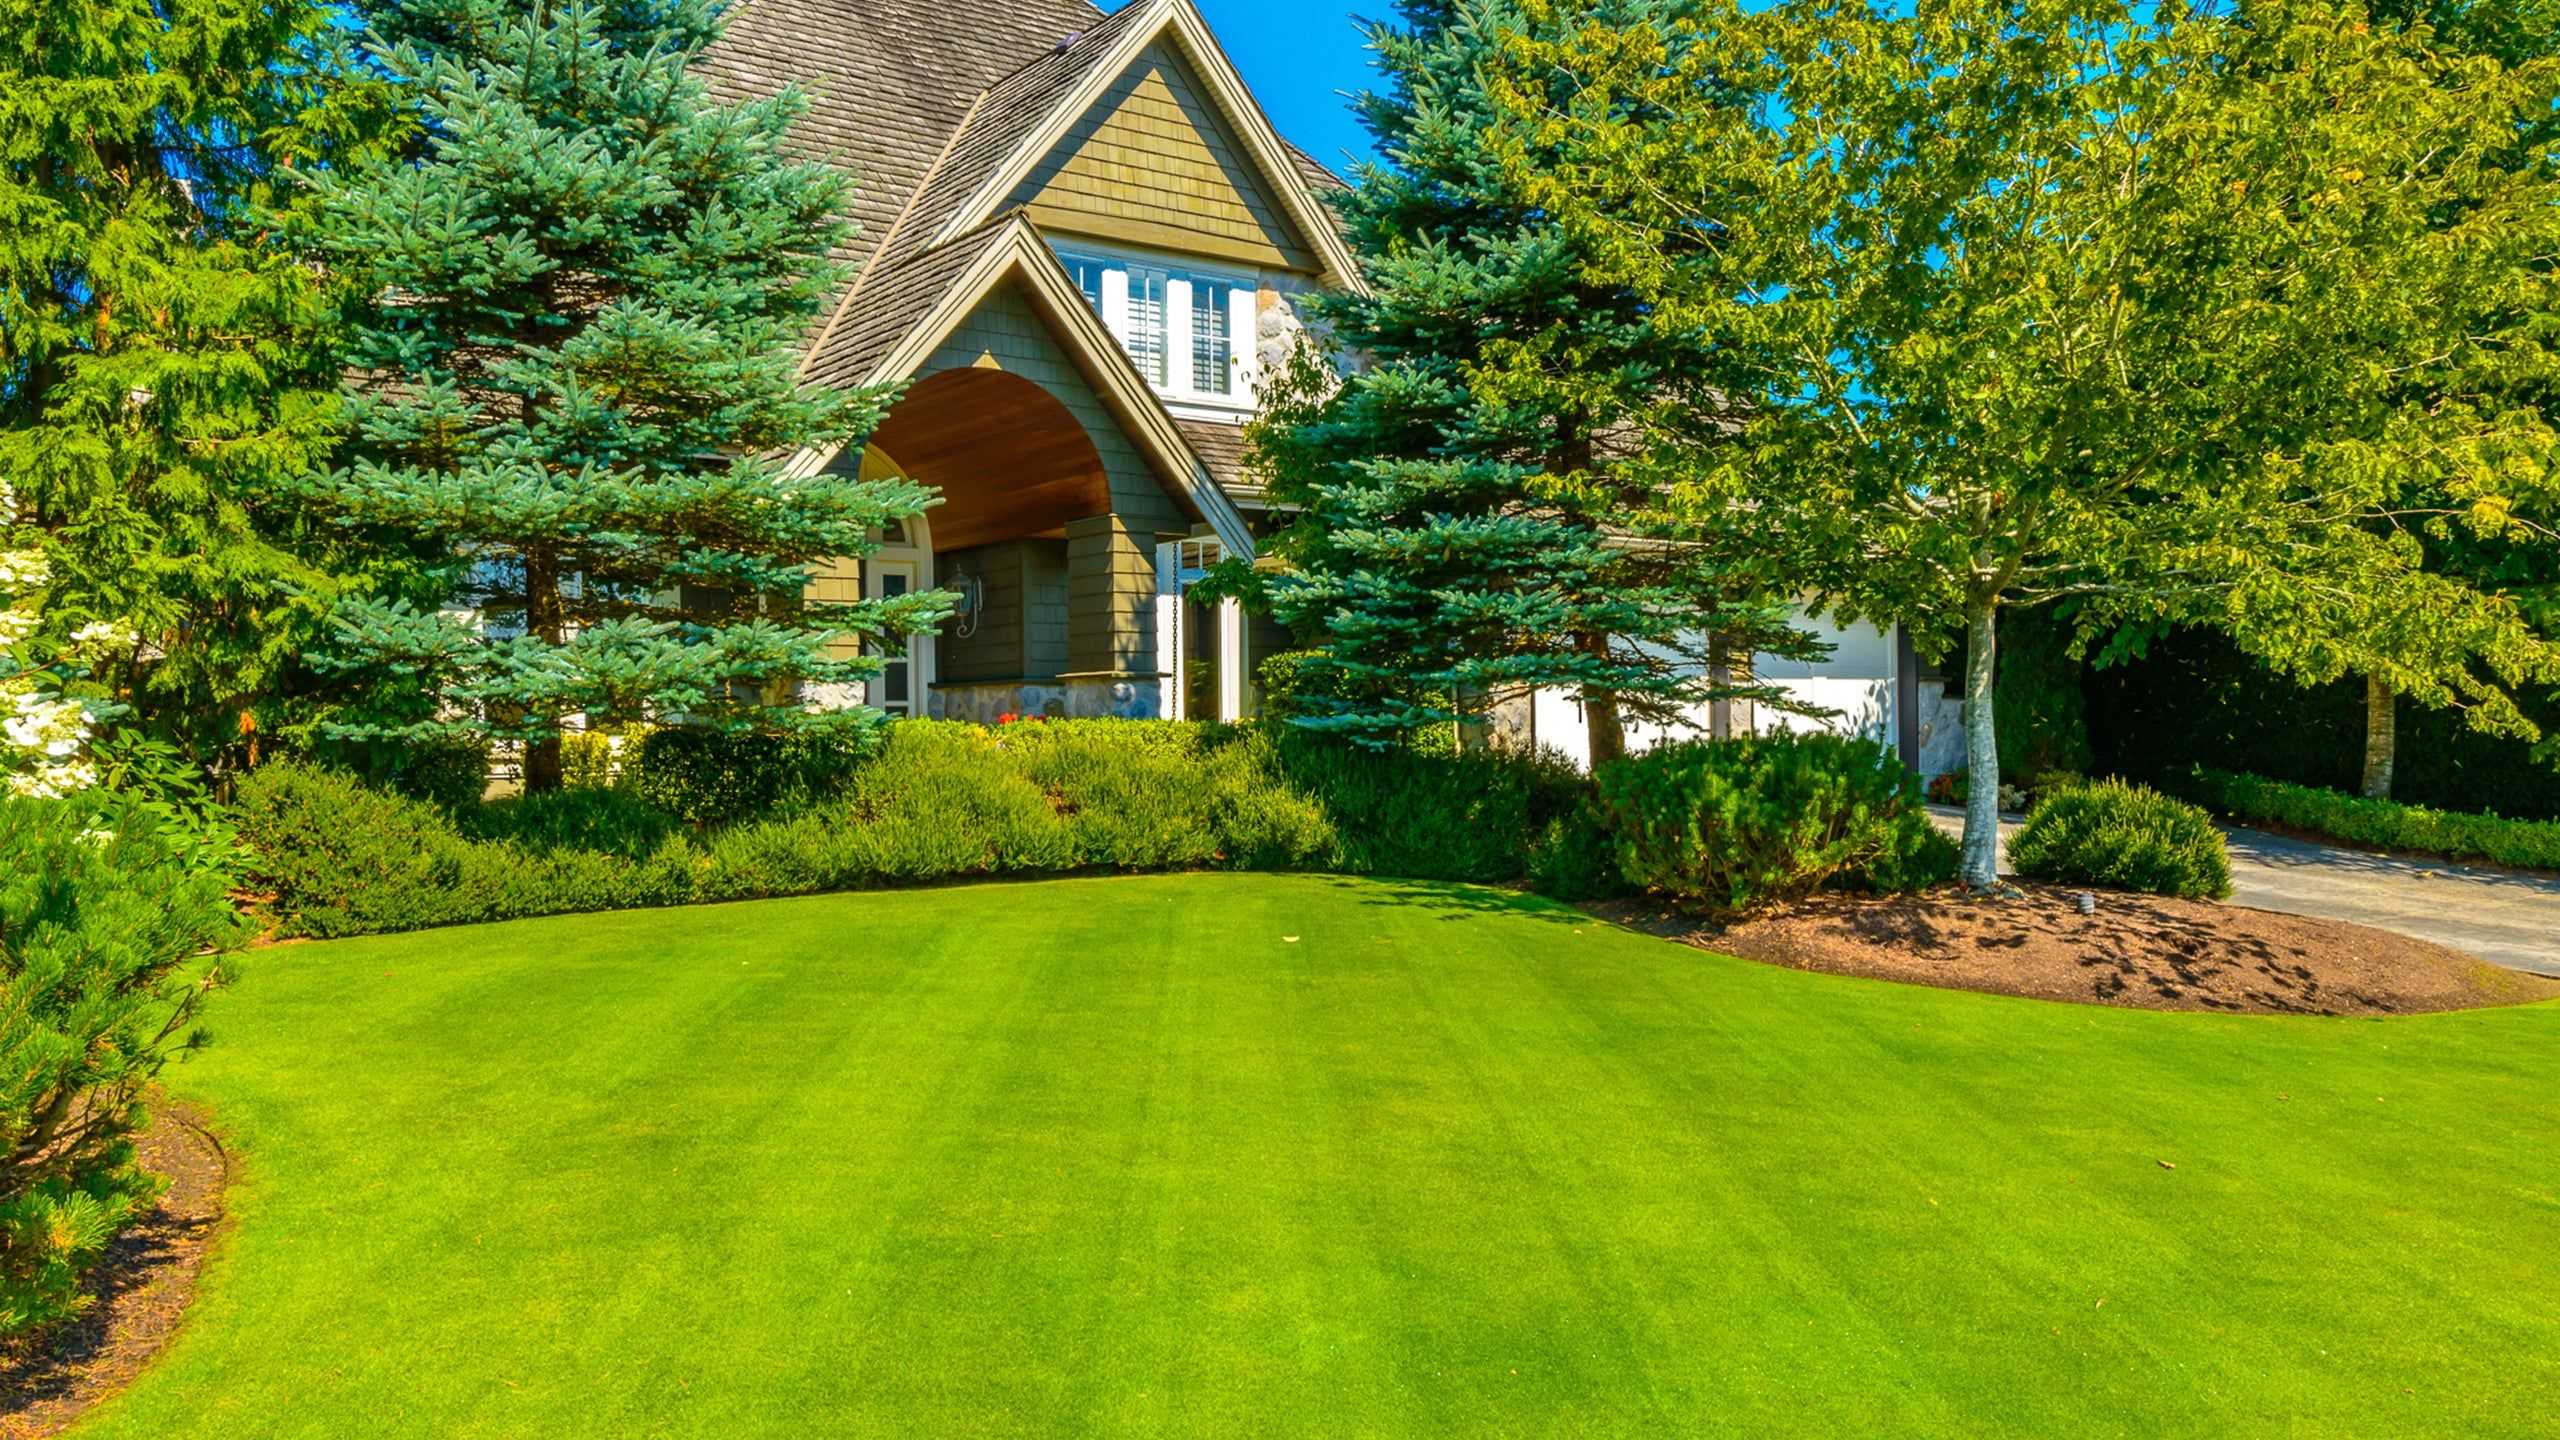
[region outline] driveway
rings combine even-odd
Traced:
[[[2263,910],[2353,922],[2433,941],[2509,968],[2560,977],[2560,878],[2497,869],[2374,854],[2243,828],[2228,828],[2234,890],[2232,903]],[[1961,834],[1963,816],[1952,808],[1932,807],[1932,816],[1942,828]],[[2015,819],[2003,820],[2004,861],[2006,842],[2018,826]]]

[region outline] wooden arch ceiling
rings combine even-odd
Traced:
[[[944,371],[918,382],[892,410],[870,440],[911,478],[939,489],[945,501],[928,515],[935,550],[950,551],[1011,539],[1060,534],[1069,522],[1105,514],[1111,509],[1108,479],[1100,455],[1084,429],[1063,403],[1033,381],[993,368]]]

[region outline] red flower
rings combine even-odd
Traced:
[[[996,723],[999,727],[1007,727],[1018,723],[1019,716],[1011,712],[1006,712],[998,716]]]

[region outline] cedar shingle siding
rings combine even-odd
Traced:
[[[1277,269],[1312,272],[1318,264],[1282,216],[1282,209],[1242,157],[1242,147],[1180,59],[1159,43],[1132,65],[1007,202],[1025,206],[1043,229]]]

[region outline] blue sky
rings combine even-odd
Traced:
[[[1351,116],[1342,93],[1366,88],[1370,82],[1369,52],[1352,19],[1355,2],[1372,15],[1393,13],[1387,0],[1199,0],[1200,8],[1281,133],[1337,171],[1345,167],[1344,153],[1369,155],[1368,135]],[[1107,10],[1122,8],[1118,0],[1098,0]]]

